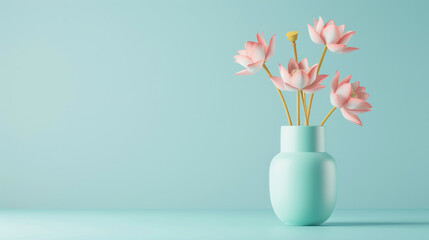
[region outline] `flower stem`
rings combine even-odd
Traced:
[[[289,125],[292,126],[292,123],[288,109],[288,108],[285,101],[283,96],[281,92],[277,87],[276,89],[280,97],[284,107],[287,117]],[[272,76],[270,72],[266,66],[264,62],[263,67],[264,69],[267,73],[270,78]]]
[[[297,104],[296,103],[297,119],[297,126],[300,126],[300,90],[298,90],[296,95],[297,97],[296,102]]]
[[[306,104],[305,93],[304,94],[302,90],[301,89],[300,93],[302,100],[303,107],[304,111],[305,119],[305,126],[308,126],[309,125],[308,121],[307,110]]]
[[[300,126],[300,91],[297,91],[297,101],[296,99],[297,103],[296,107],[297,115],[297,126]],[[294,52],[295,61],[298,63],[298,59],[297,52],[296,43],[294,42],[292,42],[292,44]],[[306,113],[304,109],[304,114],[306,117]]]
[[[335,107],[334,106],[326,116],[322,122],[321,122],[320,126],[323,126],[326,121],[335,110],[337,108]]]
[[[323,50],[322,55],[319,62],[316,74],[316,76],[318,75],[322,64],[327,50],[327,47],[326,44]]]
[[[297,53],[296,44],[294,41],[292,44],[294,50],[294,54],[296,62],[298,63],[298,58]]]
[[[316,76],[317,78],[317,74],[318,75],[323,61],[327,50],[327,46],[325,45],[324,49],[317,68]],[[309,119],[310,115],[311,108],[314,94],[313,92],[310,97],[309,103],[308,106],[307,118]]]

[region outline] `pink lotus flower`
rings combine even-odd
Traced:
[[[328,75],[320,75],[316,76],[316,74],[318,63],[309,68],[307,59],[305,57],[301,62],[297,63],[294,59],[290,59],[288,66],[288,71],[283,66],[279,64],[279,69],[281,77],[271,76],[270,78],[278,89],[292,91],[296,91],[301,90],[308,93],[312,93],[326,87],[320,84]]]
[[[257,72],[262,68],[263,64],[271,58],[274,52],[274,45],[275,35],[272,36],[268,46],[265,41],[263,34],[257,34],[257,42],[249,41],[245,43],[245,50],[239,50],[238,53],[239,55],[234,56],[235,61],[247,69],[245,69],[234,74],[236,75],[248,75],[253,74]]]
[[[360,87],[358,82],[350,84],[351,74],[338,83],[339,79],[339,72],[337,71],[331,83],[331,91],[330,96],[331,104],[340,109],[343,116],[348,120],[354,123],[363,126],[357,114],[370,111],[372,107],[366,100],[369,96],[365,91],[365,87]]]
[[[336,53],[346,53],[359,49],[352,47],[347,47],[347,44],[350,39],[355,33],[354,31],[349,31],[344,34],[345,25],[337,26],[331,18],[325,25],[323,19],[319,16],[319,20],[314,19],[314,25],[313,27],[308,24],[307,23],[310,37],[314,43],[326,45],[329,50]]]

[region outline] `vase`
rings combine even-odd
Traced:
[[[325,127],[315,126],[281,126],[281,152],[273,158],[270,166],[269,181],[271,203],[274,211],[278,218],[284,223],[288,225],[320,225],[328,219],[335,207],[337,186],[335,161],[332,156],[325,152]]]

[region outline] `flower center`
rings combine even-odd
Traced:
[[[352,88],[351,95],[349,96],[353,97],[357,97],[357,94],[356,93]]]
[[[292,70],[291,74],[292,72],[292,75],[301,70],[304,70],[302,69],[295,69],[293,70]]]

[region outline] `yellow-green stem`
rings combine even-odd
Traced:
[[[305,95],[301,89],[300,91],[300,95],[302,99],[303,109],[304,109],[305,121],[305,126],[308,126],[309,125],[308,121],[307,112],[306,102]]]
[[[317,69],[316,76],[317,78],[317,74],[318,75],[323,61],[327,50],[327,47],[326,44],[323,50],[322,55],[319,62]],[[311,108],[314,94],[313,92],[310,97],[309,103],[308,106],[307,118],[309,119],[310,115]]]
[[[298,90],[296,96],[297,96],[296,103],[297,119],[297,126],[300,126],[300,93]]]
[[[297,91],[297,103],[296,107],[297,115],[297,126],[300,126],[300,98],[302,97],[301,92],[302,91]],[[298,63],[298,59],[297,52],[296,43],[294,42],[292,42],[292,44],[294,52],[295,61]],[[307,116],[305,108],[304,107],[305,124],[306,122]],[[304,105],[304,98],[303,100],[302,99]]]
[[[309,119],[310,115],[310,112],[311,108],[314,95],[314,93],[313,93],[310,95],[309,102],[307,109],[307,116]]]
[[[294,41],[292,44],[294,50],[294,54],[296,62],[298,62],[298,58],[297,53],[296,44]]]
[[[323,50],[322,55],[319,62],[317,70],[316,75],[318,75],[322,64],[327,50],[327,46],[325,46]]]
[[[288,109],[288,108],[285,101],[283,96],[281,92],[277,87],[276,89],[280,97],[284,107],[287,117],[289,125],[292,126],[292,123]],[[264,69],[270,78],[272,76],[270,72],[266,66],[264,62],[263,67]]]
[[[323,120],[320,125],[321,126],[323,126],[326,121],[334,111],[335,111],[336,107],[333,107]]]

